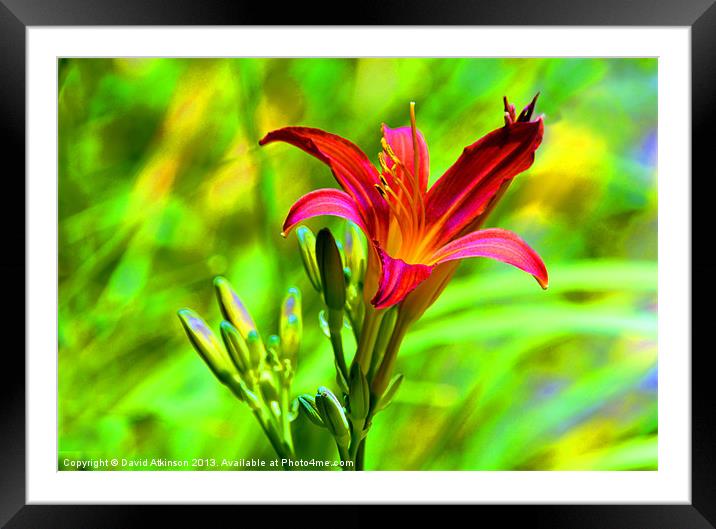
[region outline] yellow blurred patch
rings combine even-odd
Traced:
[[[113,61],[115,67],[118,72],[124,75],[132,77],[140,77],[146,75],[157,64],[159,59],[151,58],[115,58]]]
[[[243,203],[250,203],[248,199],[253,191],[257,182],[258,170],[255,154],[256,146],[250,145],[243,133],[238,133],[232,141],[224,156],[225,163],[220,166],[212,175],[208,176],[204,190],[203,197],[205,210],[209,215],[221,216],[234,211]]]
[[[610,156],[605,138],[584,127],[563,121],[546,127],[543,145],[537,151],[534,164],[530,171],[530,175],[523,183],[523,197],[527,201],[523,206],[530,209],[532,213],[565,210],[565,205],[571,208],[594,202],[603,180],[603,173],[609,169],[609,160]]]
[[[205,119],[209,106],[214,100],[217,92],[228,75],[227,67],[219,67],[209,62],[189,70],[176,89],[155,142],[152,155],[137,175],[131,198],[128,219],[130,223],[137,215],[142,216],[146,208],[161,203],[170,192],[177,175],[194,142],[212,121]]]

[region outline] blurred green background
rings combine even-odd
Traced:
[[[219,384],[188,342],[175,313],[178,308],[193,307],[216,328],[220,320],[211,281],[219,273],[231,281],[265,335],[276,332],[280,299],[289,286],[298,286],[304,294],[305,338],[294,388],[296,394],[335,384],[330,345],[318,328],[319,298],[303,273],[294,235],[281,239],[281,224],[292,202],[311,189],[336,186],[327,167],[297,149],[283,144],[259,149],[257,142],[267,131],[287,125],[316,126],[353,140],[376,162],[382,121],[393,127],[408,125],[408,102],[416,101],[418,123],[430,146],[432,184],[459,155],[464,147],[503,123],[501,97],[506,94],[519,110],[539,90],[537,112],[545,114],[545,136],[532,168],[517,178],[486,224],[516,231],[542,255],[550,273],[550,289],[543,292],[528,275],[500,263],[475,258],[464,263],[441,298],[412,329],[399,355],[397,370],[407,377],[392,406],[377,416],[367,444],[366,469],[396,470],[565,469],[657,469],[657,187],[656,168],[657,60],[646,59],[62,59],[59,70],[59,468],[64,457],[273,458],[273,453],[249,409]],[[332,438],[301,417],[294,424],[300,456],[336,459]],[[310,227],[341,227],[341,220],[323,217],[309,222]]]

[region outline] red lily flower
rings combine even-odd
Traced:
[[[415,124],[414,104],[411,104],[411,126],[392,129],[383,125],[382,151],[379,155],[380,169],[376,168],[356,145],[341,137],[316,128],[288,127],[268,133],[259,143],[263,145],[277,141],[287,142],[314,156],[328,165],[342,189],[320,189],[304,195],[291,207],[283,227],[284,236],[299,223],[311,217],[322,215],[339,216],[355,222],[372,242],[373,258],[381,265],[368,268],[380,271],[371,290],[366,277],[366,288],[376,309],[386,308],[400,302],[442,264],[470,257],[487,257],[510,264],[534,276],[542,287],[546,288],[548,280],[546,268],[539,255],[514,233],[500,228],[477,229],[514,177],[530,167],[543,135],[542,117],[531,120],[536,101],[536,97],[517,117],[514,108],[504,97],[505,124],[466,148],[458,159],[428,191],[429,155],[425,139]],[[435,281],[442,287],[452,274],[448,273]]]

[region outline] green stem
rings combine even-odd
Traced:
[[[341,333],[343,325],[343,310],[335,310],[328,308],[328,324],[331,343],[336,363],[342,374],[345,380],[348,380],[348,371],[343,350]]]
[[[363,471],[365,464],[365,446],[367,438],[363,438],[360,442],[356,455],[355,460],[355,469],[358,471]]]
[[[288,453],[286,453],[286,448],[283,443],[268,426],[264,420],[264,418],[260,410],[254,410],[254,413],[266,436],[269,440],[276,453],[280,459],[288,459],[293,458],[292,450]],[[289,470],[292,468],[287,465],[283,465],[284,470]]]
[[[282,432],[283,440],[293,455],[294,449],[289,417],[289,401],[288,388],[283,387],[281,391],[281,406]]]
[[[336,442],[336,444],[339,454],[340,458],[343,463],[351,462],[353,461],[351,458],[347,447],[342,446],[340,443]],[[341,467],[343,471],[349,471],[354,470],[354,466],[352,465],[345,464]]]

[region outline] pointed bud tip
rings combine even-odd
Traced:
[[[222,331],[231,332],[238,332],[234,326],[228,321],[227,320],[223,320],[220,324],[220,328]]]
[[[198,313],[191,309],[185,308],[177,311],[177,315],[184,326],[195,331],[200,331],[203,333],[211,332],[210,331],[207,325]]]
[[[213,285],[217,288],[219,288],[225,286],[229,284],[228,280],[225,277],[221,276],[215,276],[213,280]]]

